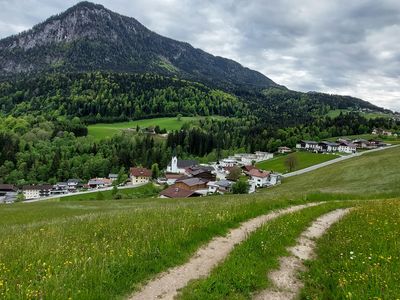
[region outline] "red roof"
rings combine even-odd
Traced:
[[[188,190],[180,188],[175,186],[171,186],[160,193],[160,195],[170,198],[186,198],[192,196],[197,193],[193,191]]]
[[[140,177],[138,176],[145,177],[151,177],[152,175],[152,171],[148,169],[144,168],[140,168],[132,167],[134,168],[130,168],[130,170],[131,176]]]
[[[259,170],[257,169],[253,169],[248,172],[249,175],[254,177],[265,178],[269,176],[270,172]]]
[[[256,169],[256,167],[252,165],[246,165],[248,166],[243,166],[243,169],[248,172],[252,170],[252,169]]]

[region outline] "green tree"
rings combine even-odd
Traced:
[[[25,199],[25,197],[23,193],[18,193],[16,198],[15,202],[23,202]]]
[[[232,186],[232,190],[233,194],[247,194],[249,190],[249,186],[247,181],[242,179],[240,180],[239,180],[235,183]]]
[[[152,177],[153,179],[157,179],[160,175],[160,172],[159,167],[157,163],[154,163],[152,166],[151,170],[152,172]]]
[[[227,179],[233,181],[237,181],[240,177],[242,173],[242,171],[239,167],[235,167],[233,168],[232,168],[228,176],[227,175]]]

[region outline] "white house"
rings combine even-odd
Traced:
[[[278,149],[278,153],[282,154],[291,153],[292,151],[292,149],[288,147],[284,146],[283,147],[279,147]]]
[[[68,190],[71,192],[73,192],[77,190],[80,184],[80,180],[78,179],[69,179],[67,182],[68,186]]]
[[[238,161],[236,159],[232,158],[228,158],[220,160],[220,165],[223,167],[233,167],[237,165],[238,165]]]
[[[226,192],[230,192],[233,182],[226,180],[222,180],[218,181],[211,181],[207,183],[208,189],[208,193],[212,194],[217,193],[223,194]]]
[[[320,148],[321,151],[330,152],[337,152],[339,148],[339,144],[331,142],[323,141],[318,144]]]
[[[185,174],[187,168],[194,166],[198,164],[197,161],[191,160],[181,160],[179,159],[175,156],[173,156],[170,163],[167,167],[167,173],[181,174]]]
[[[268,185],[269,181],[269,177],[270,173],[268,172],[256,169],[253,169],[248,172],[248,173],[251,178],[252,181],[256,183],[254,184],[258,187],[264,187]]]
[[[320,151],[321,149],[321,148],[318,142],[312,141],[300,141],[296,146],[297,149],[302,149],[312,151]]]
[[[24,185],[22,189],[25,200],[26,199],[37,199],[42,197],[46,197],[50,196],[53,186],[51,185],[26,185],[25,187]]]
[[[356,145],[350,142],[346,142],[344,141],[340,143],[338,149],[339,152],[351,154],[352,153],[356,153],[357,149]]]
[[[273,153],[258,151],[255,152],[256,158],[256,162],[258,162],[271,159],[275,156],[274,155]]]

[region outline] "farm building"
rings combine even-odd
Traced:
[[[144,168],[136,167],[134,167],[130,169],[130,177],[133,185],[134,184],[142,183],[146,183],[150,182],[152,175],[152,174],[151,170]]]

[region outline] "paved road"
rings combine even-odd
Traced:
[[[340,157],[329,161],[306,168],[300,170],[285,174],[281,175],[285,178],[286,178],[306,173],[323,167],[343,161],[352,158],[361,156],[365,154],[384,150],[387,149],[400,146],[400,145],[394,145],[386,147],[382,148],[379,148],[362,152],[358,152],[354,154],[349,155]]]
[[[47,200],[56,199],[70,196],[87,194],[91,193],[95,193],[99,191],[107,191],[112,190],[113,187],[108,187],[110,188],[105,188],[101,189],[93,190],[82,192],[71,193],[62,195],[57,195],[43,198],[28,200],[22,202],[24,203],[32,203]],[[122,187],[118,187],[118,190],[125,189],[136,188],[144,185],[148,183],[139,183],[139,184],[123,186]]]

